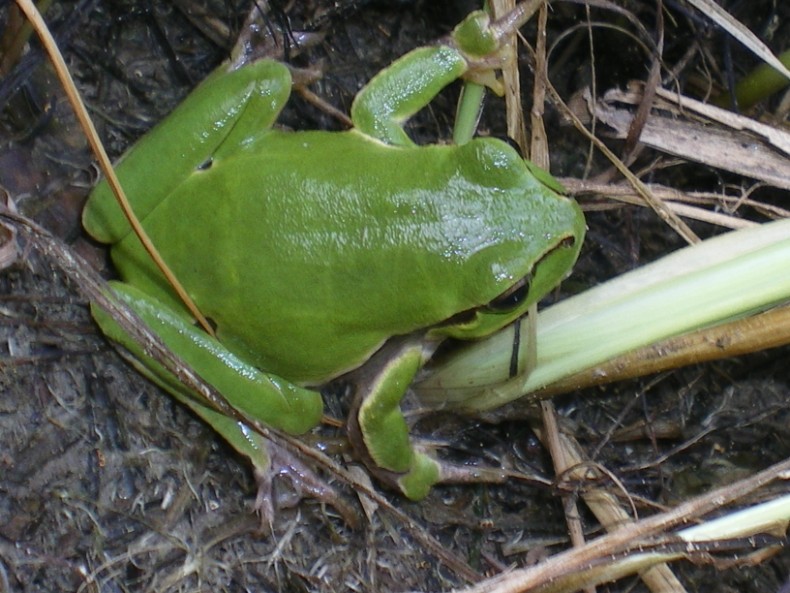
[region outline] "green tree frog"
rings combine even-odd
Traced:
[[[413,378],[443,339],[471,340],[489,335],[515,320],[567,275],[579,252],[586,224],[578,207],[546,172],[523,160],[513,148],[494,138],[476,138],[462,145],[416,145],[405,133],[402,124],[452,81],[490,69],[490,58],[499,49],[484,12],[470,15],[445,43],[412,51],[373,78],[356,97],[351,110],[353,129],[344,132],[280,131],[273,126],[292,89],[289,68],[275,61],[262,61],[231,72],[215,73],[124,156],[116,170],[145,229],[204,315],[216,325],[216,339],[198,328],[147,256],[103,181],[92,193],[83,214],[84,227],[95,239],[112,245],[112,258],[123,280],[111,286],[174,351],[244,414],[296,435],[315,427],[322,415],[321,387],[352,376],[357,389],[349,425],[359,441],[362,455],[375,474],[413,499],[425,497],[432,485],[448,477],[441,464],[411,441],[400,403]],[[93,312],[103,331],[138,357],[141,370],[191,406],[263,472],[269,463],[261,440],[244,425],[210,410],[140,349],[101,309]]]

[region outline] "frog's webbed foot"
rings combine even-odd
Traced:
[[[359,517],[350,504],[330,485],[296,455],[277,443],[269,441],[267,446],[269,457],[269,464],[265,467],[256,464],[253,469],[257,485],[257,492],[254,509],[260,516],[262,530],[271,532],[276,509],[296,506],[302,499],[311,498],[334,508],[348,525],[354,528],[359,524]],[[285,477],[289,480],[291,489],[288,493],[276,494],[274,488],[274,477]]]
[[[245,65],[261,59],[288,60],[298,55],[307,48],[313,47],[321,43],[325,37],[325,33],[318,30],[310,30],[300,31],[291,29],[286,23],[285,15],[276,13],[280,10],[274,8],[274,15],[267,1],[253,3],[232,51],[228,70],[235,70]]]

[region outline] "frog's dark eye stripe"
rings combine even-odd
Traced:
[[[520,320],[513,324],[514,333],[509,368],[509,378],[513,378],[517,376],[519,371],[518,367],[519,365],[519,351],[521,343],[521,322]]]

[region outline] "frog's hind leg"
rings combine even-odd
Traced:
[[[135,312],[150,329],[191,369],[197,371],[201,378],[214,387],[228,403],[247,417],[290,433],[302,433],[319,424],[324,404],[319,393],[299,387],[264,373],[249,365],[227,350],[215,339],[193,325],[188,317],[167,308],[155,299],[130,286],[120,283],[113,283],[115,295]],[[261,515],[264,528],[272,523],[274,508],[271,487],[273,475],[285,475],[289,477],[299,495],[309,496],[332,505],[352,523],[355,519],[339,496],[312,471],[277,443],[263,436],[235,417],[228,416],[216,410],[181,383],[177,377],[147,353],[110,314],[97,306],[92,304],[92,314],[106,336],[124,347],[129,361],[143,374],[165,389],[204,420],[234,448],[252,461],[258,486],[256,509]]]

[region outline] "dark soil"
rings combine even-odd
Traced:
[[[92,324],[84,294],[49,255],[22,238],[20,259],[0,277],[0,591],[441,591],[468,585],[463,575],[425,548],[403,522],[382,508],[352,528],[333,507],[308,498],[294,504],[290,482],[276,483],[279,511],[269,536],[252,510],[256,489],[248,464],[190,413],[127,366]],[[790,349],[784,348],[557,397],[554,402],[567,429],[635,496],[669,506],[789,458]],[[169,111],[226,56],[244,20],[248,3],[199,2],[82,1],[55,3],[47,16],[109,151],[115,156]],[[525,478],[535,474],[554,480],[550,459],[525,420],[511,419],[493,426],[471,418],[427,417],[414,430],[445,443],[452,457],[508,465],[526,477],[503,484],[438,487],[420,504],[386,492],[386,497],[480,576],[535,562],[569,546],[562,501],[555,490]],[[30,51],[0,81],[0,185],[25,215],[34,219],[110,276],[103,249],[85,239],[78,214],[96,175],[86,144],[47,62],[38,51]],[[476,3],[448,2],[296,2],[285,12],[294,31],[315,30],[325,35],[317,45],[287,56],[297,66],[321,65],[324,74],[310,89],[345,113],[360,87],[393,59],[448,32]],[[588,212],[588,240],[574,276],[562,286],[564,293],[576,292],[677,249],[684,243],[649,210],[615,206]],[[693,56],[680,78],[687,94],[695,94],[702,72],[714,72],[714,84],[724,84],[725,53],[733,51],[738,76],[754,63],[744,49],[668,2],[665,61],[674,66],[694,41],[706,50]],[[790,554],[785,550],[757,565],[724,566],[749,551],[725,551],[707,563],[673,565],[689,592],[786,592],[790,575]],[[550,76],[565,99],[591,81],[588,39],[583,6],[556,2],[549,18],[549,44],[556,43]],[[604,90],[647,75],[648,56],[622,31],[600,27],[595,31],[596,84]],[[548,105],[546,115],[554,174],[582,178],[588,146]],[[779,53],[788,47],[788,8],[762,1],[733,5],[730,10]],[[691,162],[657,172],[655,180],[680,189],[721,190],[725,185],[753,183]],[[453,86],[412,121],[413,137],[426,142],[449,138],[458,89]],[[300,97],[295,97],[280,122],[295,129],[342,129],[342,124]],[[305,440],[346,462],[343,432],[325,429]],[[501,104],[490,98],[481,131],[505,135]],[[654,3],[624,3],[653,31]],[[750,197],[786,205],[787,193],[765,186]],[[629,28],[615,13],[595,9],[591,20]],[[600,587],[604,591],[644,591],[637,579]],[[358,508],[357,498],[348,487],[332,481],[348,505]],[[701,222],[693,227],[703,238],[721,231]],[[533,83],[527,54],[521,67],[526,89]],[[0,7],[0,32],[8,28],[9,2]],[[598,533],[594,517],[582,514],[590,538]],[[215,21],[228,27],[210,36],[204,31]],[[593,158],[594,174],[607,168],[602,159]],[[634,170],[658,157],[644,153]],[[281,30],[285,18],[271,20],[272,30]],[[762,221],[758,213],[744,210],[742,216]],[[534,40],[534,23],[522,31]],[[639,504],[640,517],[654,510]]]

